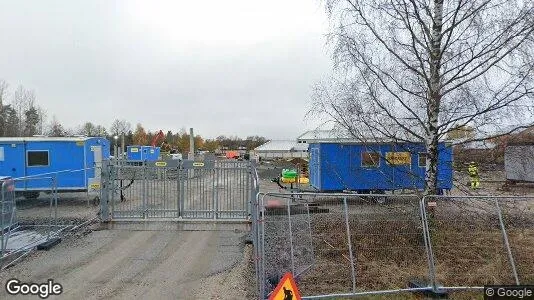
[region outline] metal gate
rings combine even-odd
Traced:
[[[186,160],[181,162],[174,160],[169,160],[135,165],[127,164],[123,162],[103,163],[102,181],[103,185],[101,205],[102,211],[102,219],[106,221],[112,220],[159,219],[188,220],[248,220],[250,216],[250,208],[251,198],[256,196],[257,179],[253,164],[247,161],[196,161]]]

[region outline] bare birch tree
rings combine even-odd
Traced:
[[[64,127],[59,121],[55,115],[53,115],[47,131],[47,135],[53,137],[61,137],[66,136],[68,135]]]
[[[5,124],[6,120],[5,115],[4,106],[7,101],[8,93],[8,88],[9,86],[7,82],[3,80],[0,80],[0,136],[4,136],[5,132]]]
[[[313,111],[330,119],[356,137],[369,137],[369,134],[398,141],[419,141],[425,144],[428,156],[426,172],[426,193],[436,193],[437,187],[438,141],[451,131],[468,125],[478,131],[494,132],[497,127],[532,122],[534,86],[533,80],[534,58],[534,1],[526,0],[326,0],[326,8],[333,25],[330,40],[334,48],[336,72],[333,80],[317,85],[313,97]]]
[[[39,135],[43,135],[45,134],[47,119],[47,114],[46,110],[42,107],[41,106],[37,106],[37,109],[39,117],[38,125],[37,126]]]
[[[26,89],[20,85],[13,94],[12,105],[16,112],[19,124],[18,123],[17,135],[24,135],[25,129],[26,118],[25,114],[30,108],[34,106],[36,97],[34,91]]]
[[[124,120],[115,119],[110,128],[110,134],[117,135],[124,134],[128,133],[131,129],[132,126],[131,125],[128,121]]]

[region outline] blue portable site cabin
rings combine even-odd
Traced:
[[[90,189],[99,190],[100,186],[100,171],[95,171],[95,166],[101,165],[102,161],[110,158],[110,144],[107,139],[98,137],[5,137],[0,139],[0,176],[9,176],[15,179],[15,191],[20,192],[27,198],[36,198],[41,191],[51,191],[52,185],[52,179],[42,177],[54,177],[56,181],[56,191],[61,192],[84,192]],[[28,178],[24,180],[16,180],[21,177]]]
[[[158,161],[160,154],[160,147],[133,145],[135,146],[127,146],[127,160],[133,162],[154,161]]]
[[[426,159],[425,146],[421,143],[389,143],[383,142],[365,143],[348,143],[318,142],[309,144],[310,161],[309,165],[310,179],[310,186],[322,192],[328,192],[349,190],[364,193],[382,193],[386,191],[405,189],[412,189],[423,190],[425,183]],[[453,168],[452,164],[453,156],[451,145],[441,142],[438,146],[438,188],[443,191],[452,189]]]

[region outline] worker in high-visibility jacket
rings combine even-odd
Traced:
[[[480,181],[477,164],[474,162],[470,162],[469,166],[468,167],[468,173],[471,179],[471,188],[475,189],[478,188],[479,188],[480,182]]]

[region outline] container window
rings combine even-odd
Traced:
[[[380,163],[380,154],[376,152],[362,152],[361,155],[361,163],[362,167],[367,167],[374,168],[379,167]]]
[[[427,153],[419,153],[418,162],[418,166],[421,167],[426,167],[427,157]]]
[[[4,147],[0,147],[0,161],[4,161],[5,160],[4,155]]]
[[[48,166],[49,164],[49,152],[47,151],[28,151],[27,154],[27,163],[28,167],[37,166]]]

